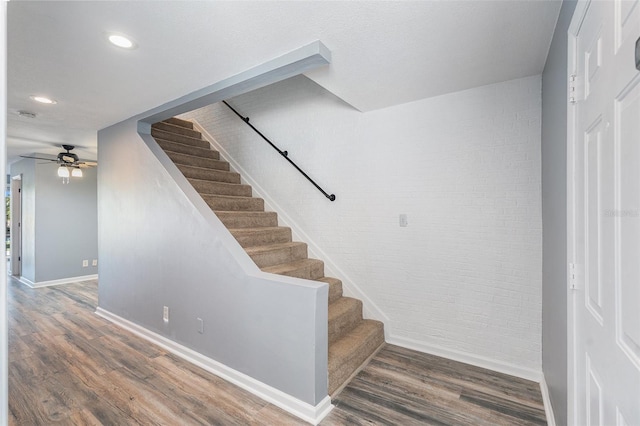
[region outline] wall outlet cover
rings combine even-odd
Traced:
[[[163,320],[166,322],[170,321],[169,320],[169,308],[168,306],[164,306],[163,309]]]

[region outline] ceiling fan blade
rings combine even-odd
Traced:
[[[96,167],[97,166],[97,162],[87,161],[85,162],[78,162],[77,165],[82,168]]]
[[[26,156],[22,155],[19,157],[30,159],[46,160],[47,161],[57,162],[57,159],[44,158],[40,157],[32,156]]]

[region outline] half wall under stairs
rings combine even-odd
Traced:
[[[264,200],[252,196],[251,186],[242,184],[240,175],[230,170],[229,163],[220,159],[219,155],[194,127],[191,122],[173,118],[152,125],[151,135],[184,175],[260,269],[265,272],[325,282],[329,285],[328,329],[328,393],[333,396],[385,341],[382,322],[362,318],[362,301],[343,296],[341,280],[324,276],[324,263],[320,260],[308,258],[306,243],[292,241],[291,228],[278,226],[277,213],[264,211]]]

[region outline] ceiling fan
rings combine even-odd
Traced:
[[[82,177],[82,168],[94,167],[97,166],[97,162],[89,161],[80,161],[78,156],[74,153],[71,152],[76,146],[66,144],[61,146],[67,152],[62,152],[58,154],[56,159],[47,158],[32,156],[21,156],[22,158],[26,158],[42,160],[54,162],[59,165],[58,172],[58,176],[68,181],[69,176],[78,177]]]
[[[62,166],[81,168],[93,167],[97,166],[97,162],[85,161],[80,161],[78,156],[74,153],[70,152],[75,148],[75,146],[66,144],[61,146],[67,152],[62,152],[58,154],[56,159],[47,158],[32,156],[20,156],[23,158],[27,158],[43,160],[55,162]]]

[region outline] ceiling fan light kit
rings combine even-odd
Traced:
[[[78,156],[70,151],[76,148],[72,145],[66,145],[66,144],[61,147],[67,151],[58,154],[56,159],[38,157],[34,156],[20,156],[26,158],[50,161],[58,164],[57,175],[62,178],[63,185],[69,183],[69,178],[72,177],[83,178],[83,172],[81,168],[96,167],[98,162],[86,161],[80,161]]]
[[[58,169],[57,173],[59,177],[64,178],[69,178],[70,174],[68,167],[64,166],[60,166]]]

